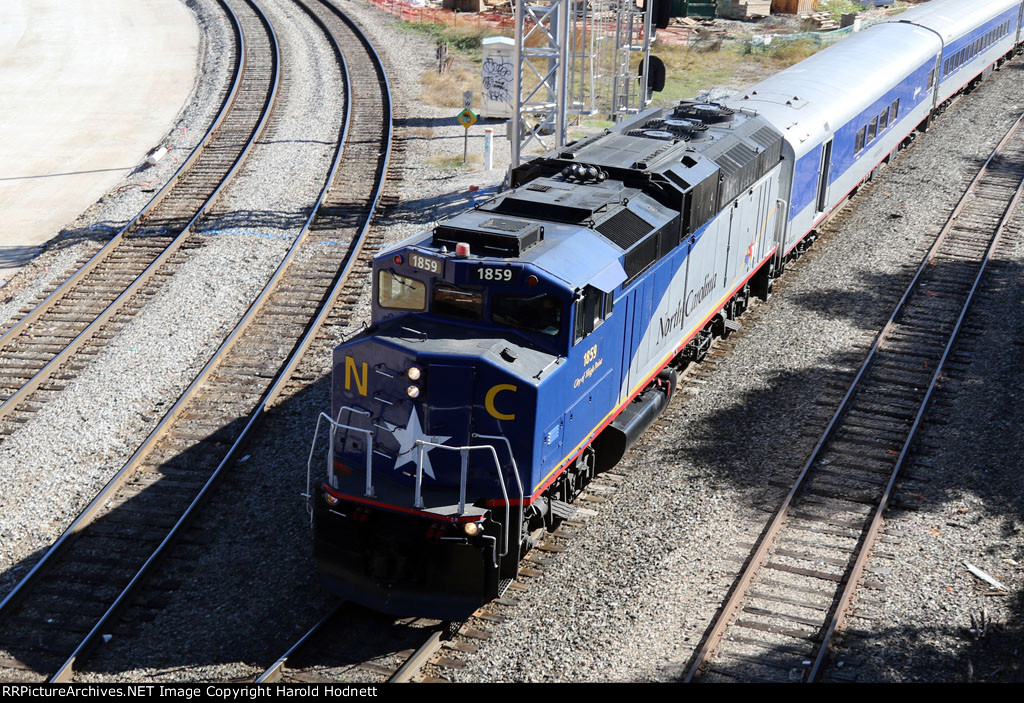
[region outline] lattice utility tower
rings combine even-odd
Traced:
[[[643,109],[649,101],[646,90],[637,79],[638,72],[647,75],[652,21],[646,2],[638,5],[638,0],[515,0],[515,63],[513,92],[516,100],[510,132],[513,168],[519,164],[525,151],[531,147],[545,151],[566,144],[569,119],[606,113],[613,122]]]

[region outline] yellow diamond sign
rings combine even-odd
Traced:
[[[465,128],[467,129],[477,122],[478,118],[473,111],[467,108],[461,111],[456,117],[457,121]]]

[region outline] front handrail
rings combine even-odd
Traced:
[[[468,455],[470,451],[483,450],[488,450],[491,454],[502,491],[506,510],[506,518],[504,522],[504,545],[500,556],[506,556],[509,548],[509,539],[508,530],[511,514],[511,507],[501,470],[499,460],[494,446],[489,444],[481,445],[470,445],[455,447],[424,440],[416,440],[414,446],[419,446],[419,460],[417,464],[415,499],[415,505],[419,508],[423,507],[421,491],[423,467],[423,459],[426,447],[460,452],[461,457],[460,474],[460,493],[458,514],[462,515],[465,511],[467,479],[468,475]]]
[[[511,504],[496,449],[492,444],[449,446],[423,439],[416,439],[413,447],[418,450],[418,457],[414,496],[414,508],[425,509],[422,493],[424,454],[434,448],[460,452],[460,489],[458,515],[465,514],[468,477],[468,458],[471,451],[489,451],[494,463],[506,510],[503,533],[502,558],[508,554],[510,545],[509,526],[511,519]],[[315,452],[323,420],[329,424],[328,473],[329,480],[334,487],[334,462],[336,434],[338,430],[353,431],[366,436],[365,451],[366,474],[365,497],[373,497],[372,470],[373,430],[342,423],[340,419],[344,411],[370,417],[370,412],[343,405],[338,411],[336,419],[323,412],[319,414],[307,462],[307,483],[304,497],[312,520],[312,476]],[[504,442],[509,454],[513,472],[519,493],[520,505],[524,500],[524,489],[510,443],[506,437],[475,434],[471,437]],[[522,529],[522,513],[520,513],[520,534]]]
[[[328,455],[328,471],[329,481],[336,487],[334,480],[334,461],[335,439],[337,430],[341,429],[358,432],[367,435],[366,450],[366,476],[365,493],[366,497],[373,497],[372,478],[372,430],[344,424],[340,422],[341,412],[347,411],[369,417],[370,412],[344,406],[338,410],[338,421],[323,412],[319,414],[307,462],[307,483],[306,492],[303,497],[307,500],[307,510],[312,518],[312,508],[311,504],[312,494],[311,478],[313,469],[314,455],[320,431],[322,421],[326,420],[330,425]]]
[[[522,529],[525,506],[525,494],[518,467],[509,439],[507,437],[498,435],[485,435],[476,433],[472,433],[471,437],[475,439],[481,439],[502,442],[505,446],[508,452],[513,472],[519,492],[519,506],[520,504],[519,518],[518,535],[523,535]],[[506,555],[509,547],[507,543],[505,551],[502,556]]]

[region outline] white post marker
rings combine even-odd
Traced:
[[[489,172],[492,168],[493,138],[494,129],[488,126],[484,131],[485,132],[484,151],[484,170]]]

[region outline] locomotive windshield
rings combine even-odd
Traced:
[[[450,285],[434,285],[432,311],[436,314],[464,319],[477,320],[481,318],[483,307],[483,292],[466,290]]]
[[[510,295],[497,295],[493,297],[491,306],[493,323],[519,328],[550,336],[557,336],[561,328],[561,304],[554,296],[542,294],[530,296]]]
[[[423,282],[385,270],[380,270],[378,278],[378,304],[383,308],[392,309],[421,311],[425,309],[426,299],[426,286]]]

